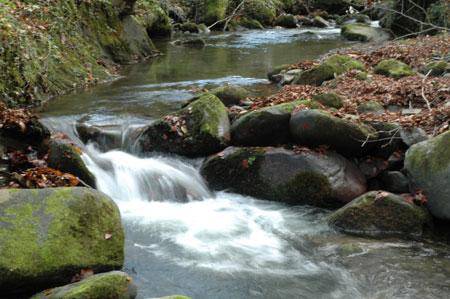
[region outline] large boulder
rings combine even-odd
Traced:
[[[256,146],[276,145],[288,143],[290,139],[289,121],[290,121],[292,111],[299,105],[303,105],[314,106],[314,102],[308,101],[297,101],[263,108],[247,113],[236,120],[231,127],[231,136],[233,145]]]
[[[249,18],[259,21],[263,25],[272,25],[275,20],[277,12],[277,5],[276,1],[272,0],[246,0],[244,8],[244,15]]]
[[[204,156],[215,153],[224,148],[229,141],[230,137],[229,129],[230,125],[227,109],[217,97],[211,94],[205,94],[182,109],[157,121],[145,128],[142,134],[138,139],[138,143],[145,152],[159,151],[194,157]]]
[[[341,156],[331,152],[326,154],[309,151],[301,151],[297,153],[281,148],[269,148],[255,147],[245,148],[231,147],[207,159],[202,166],[201,172],[210,186],[217,190],[229,189],[236,192],[264,199],[295,204],[307,204],[324,207],[330,207],[341,206],[362,194],[366,191],[366,180],[356,166]]]
[[[419,237],[422,233],[425,226],[431,221],[428,213],[425,209],[414,204],[406,201],[402,197],[383,191],[373,191],[359,197],[335,212],[329,217],[328,221],[331,226],[342,232],[349,234],[367,237]]]
[[[0,190],[0,291],[2,295],[15,292],[32,292],[67,283],[83,269],[90,269],[95,272],[109,271],[122,268],[124,256],[124,235],[119,210],[113,201],[103,194],[92,189],[80,188],[30,189],[6,189]]]
[[[350,24],[344,25],[341,29],[341,35],[345,38],[351,41],[372,42],[380,42],[384,41],[389,40],[390,36],[387,32],[380,28],[373,27],[365,24],[356,23],[354,24]]]
[[[106,298],[129,299],[134,299],[137,295],[137,288],[130,276],[123,272],[117,271],[113,271],[111,272],[103,273],[90,276],[78,282],[55,288],[46,290],[31,297],[31,299],[70,299],[77,298],[102,299]]]
[[[94,175],[90,171],[85,164],[81,156],[82,154],[81,149],[74,145],[68,140],[62,139],[53,139],[49,142],[48,163],[49,167],[59,170],[63,172],[72,174],[76,176],[84,183],[92,187],[96,187],[96,179]]]
[[[309,110],[301,110],[293,113],[290,122],[290,130],[293,138],[296,143],[301,145],[314,147],[316,146],[325,145],[346,156],[364,156],[372,147],[372,141],[376,140],[378,135],[374,129],[364,124],[361,124],[334,116],[324,111],[315,109]]]
[[[413,189],[421,189],[428,198],[427,206],[433,216],[446,220],[450,220],[450,138],[450,131],[449,131],[429,140],[414,145],[407,151],[405,159],[405,168],[412,183]]]
[[[416,75],[415,74],[415,73],[411,68],[410,66],[402,62],[395,59],[386,59],[388,60],[384,60],[380,61],[374,69],[375,74],[380,74],[386,76],[398,79],[403,77]]]
[[[348,56],[344,55],[333,55],[327,59],[319,65],[309,70],[303,72],[295,82],[295,84],[312,85],[320,86],[323,82],[334,79],[336,75],[339,75],[354,69],[359,70],[364,70],[365,68],[363,63]]]

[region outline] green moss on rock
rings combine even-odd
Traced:
[[[125,272],[113,271],[112,272],[104,273],[91,276],[78,282],[44,291],[31,297],[31,299],[102,299],[106,298],[123,299],[134,299],[137,295],[137,289],[133,282],[132,278],[127,275]]]
[[[217,152],[225,147],[230,138],[229,128],[230,126],[227,109],[217,97],[211,94],[204,94],[184,108],[155,122],[146,128],[138,141],[143,150],[148,152],[153,151],[157,151],[173,153],[192,157],[205,156]]]
[[[421,142],[412,146],[406,153],[405,162],[405,168],[414,188],[423,190],[428,199],[427,206],[433,216],[450,221],[450,188],[448,183],[450,178],[450,130],[440,135],[427,141]]]
[[[398,79],[403,77],[416,75],[415,74],[415,73],[411,68],[411,67],[404,63],[395,59],[389,59],[381,61],[375,68],[374,71],[376,74],[380,74],[386,76]]]
[[[374,191],[361,196],[335,212],[329,217],[328,221],[330,225],[340,231],[350,234],[368,237],[418,237],[422,234],[424,226],[430,223],[430,217],[426,210],[411,203],[405,201],[402,197],[386,192]]]
[[[318,102],[323,105],[329,107],[339,109],[343,107],[343,99],[338,95],[334,93],[325,93],[321,94],[313,95],[312,100]]]
[[[239,104],[242,100],[244,100],[249,96],[249,92],[244,88],[239,86],[227,85],[228,86],[219,87],[212,90],[209,92],[219,98],[223,103],[226,106],[230,106]]]
[[[101,193],[85,188],[58,188],[54,189],[30,190],[0,190],[0,288],[3,292],[22,291],[34,291],[70,282],[71,278],[82,269],[92,268],[94,272],[114,270],[122,268],[124,256],[124,235],[119,211],[114,202]]]
[[[344,55],[333,55],[327,59],[318,66],[314,67],[310,70],[304,71],[294,83],[298,84],[313,85],[319,86],[324,82],[335,78],[335,75],[340,75],[351,70],[359,70],[363,71],[365,68],[363,63],[348,56]]]

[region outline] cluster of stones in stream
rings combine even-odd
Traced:
[[[83,162],[81,150],[71,143],[68,139],[50,135],[49,130],[38,121],[36,117],[22,111],[12,110],[0,126],[0,153],[2,157],[16,151],[26,151],[33,147],[39,156],[43,156],[49,167],[78,176],[87,187],[68,187],[33,189],[22,189],[6,188],[0,189],[0,293],[2,298],[27,298],[38,291],[32,298],[89,298],[93,299],[114,298],[132,299],[136,297],[137,290],[132,278],[119,270],[123,268],[124,256],[124,233],[119,210],[113,200],[95,189],[95,178]],[[183,296],[172,296],[165,299],[188,299]],[[6,159],[7,165],[12,162]],[[12,117],[22,117],[16,120]]]

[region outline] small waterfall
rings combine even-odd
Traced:
[[[196,200],[200,200],[213,197],[211,193],[206,186],[196,169],[192,166],[175,159],[162,157],[140,158],[118,150],[102,153],[96,149],[93,145],[86,146],[86,153],[83,157],[87,166],[97,178],[97,188],[117,200],[124,201],[165,201],[186,202]]]

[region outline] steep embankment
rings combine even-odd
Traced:
[[[34,104],[45,96],[59,94],[76,87],[94,83],[109,77],[115,63],[128,63],[151,56],[155,49],[147,33],[151,33],[155,30],[164,30],[164,24],[168,24],[168,19],[156,1],[148,0],[139,1],[136,6],[135,0],[98,0],[92,1],[78,0],[44,1],[40,0],[12,1],[0,1],[0,94],[3,100],[10,105],[23,104]],[[137,5],[137,14],[133,11]]]

